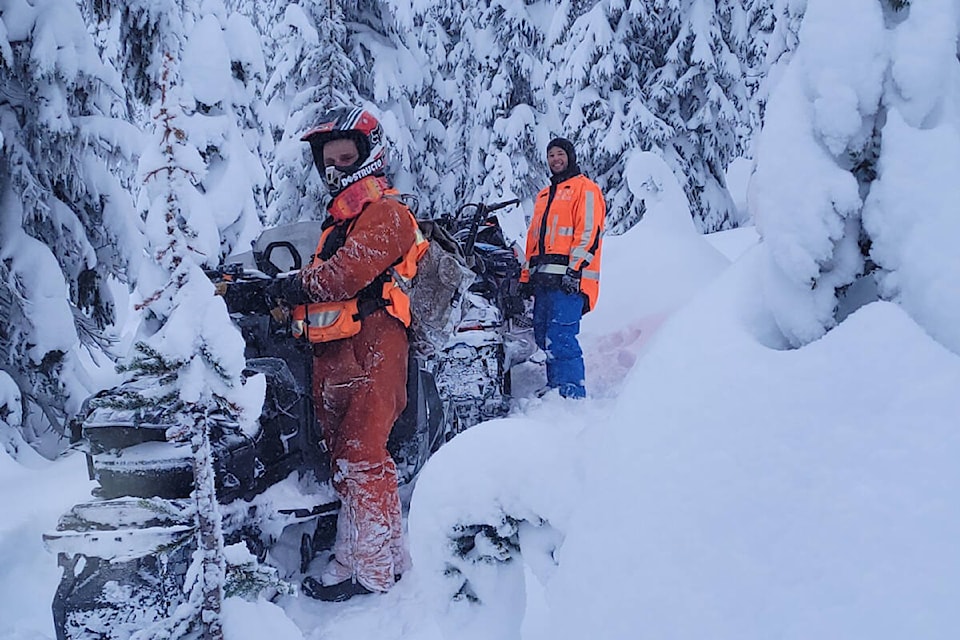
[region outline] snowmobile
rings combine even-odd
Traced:
[[[313,414],[309,344],[291,338],[289,322],[277,315],[265,292],[269,281],[307,265],[320,233],[319,222],[303,222],[264,230],[249,252],[230,257],[210,274],[245,340],[246,377],[263,376],[266,392],[256,431],[247,433],[230,415],[219,416],[210,432],[225,546],[245,549],[254,566],[228,558],[227,595],[249,589],[251,582],[276,593],[290,587],[284,580],[305,573],[315,556],[332,546],[339,503],[330,485],[329,461]],[[52,604],[57,640],[101,639],[126,640],[135,632],[170,617],[184,601],[196,544],[195,503],[193,496],[192,456],[189,445],[167,442],[165,435],[176,419],[161,407],[134,410],[110,408],[109,399],[129,392],[130,381],[89,398],[72,428],[75,445],[86,453],[89,478],[97,483],[91,501],[76,505],[61,517],[56,530],[43,535],[47,549],[56,554],[63,573]],[[481,421],[507,414],[511,366],[533,352],[525,308],[515,295],[520,266],[517,252],[504,239],[490,213],[510,202],[494,205],[472,204],[432,222],[435,234],[449,237],[474,276],[451,319],[450,336],[442,348],[426,353],[411,347],[406,408],[394,426],[387,446],[397,465],[402,498],[428,457],[455,434]]]
[[[483,421],[507,415],[511,393],[511,371],[514,366],[529,359],[536,350],[528,305],[518,294],[521,248],[507,240],[496,216],[492,215],[498,209],[519,203],[519,199],[492,204],[472,203],[462,205],[452,216],[441,216],[437,222],[462,246],[465,259],[476,276],[465,297],[459,319],[447,344],[438,358],[428,361],[446,405],[446,415],[453,434]]]

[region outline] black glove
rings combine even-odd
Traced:
[[[534,293],[534,288],[533,283],[529,282],[521,282],[518,286],[517,291],[517,295],[522,299],[529,299],[533,297]]]
[[[580,292],[580,281],[581,273],[568,268],[566,272],[561,278],[560,287],[562,291],[568,294],[575,294]]]
[[[266,286],[266,294],[269,300],[270,304],[279,304],[281,301],[291,307],[311,302],[303,288],[302,281],[299,273],[295,273],[287,277],[274,279]]]

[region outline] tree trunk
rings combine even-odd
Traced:
[[[197,504],[198,548],[202,558],[199,587],[202,591],[201,617],[202,637],[206,640],[222,640],[221,608],[223,599],[223,586],[225,578],[225,563],[223,551],[222,521],[216,496],[213,454],[210,439],[208,411],[195,413],[193,437],[191,443],[194,460],[195,499]]]

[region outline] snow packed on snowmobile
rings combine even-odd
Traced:
[[[482,421],[504,416],[508,412],[511,393],[511,368],[525,361],[536,351],[527,303],[520,298],[517,291],[521,267],[521,249],[507,240],[496,216],[490,214],[503,207],[519,203],[517,199],[491,205],[472,203],[461,206],[453,216],[442,216],[436,223],[455,239],[475,277],[465,296],[455,328],[439,357],[427,360],[446,404],[446,417],[454,434]]]
[[[216,481],[228,567],[227,593],[282,592],[306,572],[313,559],[332,545],[339,502],[330,484],[329,459],[313,416],[310,343],[293,339],[288,319],[277,314],[266,294],[266,283],[307,266],[320,234],[320,222],[302,222],[264,230],[249,252],[230,257],[211,275],[245,341],[246,377],[263,376],[265,398],[257,427],[248,433],[229,415],[220,415],[211,430]],[[74,442],[86,454],[89,476],[98,483],[89,502],[75,505],[43,539],[49,551],[56,553],[63,573],[52,604],[57,640],[100,638],[122,640],[170,616],[183,601],[197,535],[190,445],[166,441],[165,434],[178,418],[161,407],[118,410],[109,400],[130,391],[128,382],[89,398],[73,427]],[[516,200],[493,205],[467,204],[453,214],[419,224],[431,242],[441,248],[436,287],[454,292],[448,308],[441,313],[443,327],[433,326],[433,345],[411,333],[407,406],[394,426],[387,446],[396,463],[403,496],[430,455],[455,434],[483,420],[504,416],[509,409],[510,369],[535,351],[525,304],[516,295],[521,260],[515,247],[508,244],[492,212]]]

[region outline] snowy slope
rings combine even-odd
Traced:
[[[478,426],[445,446],[427,465],[414,492],[408,527],[415,566],[391,593],[332,605],[286,595],[275,603],[228,601],[225,626],[229,640],[323,638],[524,638],[674,638],[947,637],[958,625],[960,511],[956,506],[960,477],[955,462],[960,452],[954,417],[960,414],[960,358],[937,344],[894,304],[878,303],[862,308],[824,338],[802,349],[781,352],[766,346],[770,327],[756,296],[757,250],[723,257],[705,239],[651,221],[608,244],[602,305],[583,323],[591,398],[577,403],[554,397],[521,401],[512,417]],[[59,576],[54,558],[43,550],[39,537],[69,505],[83,499],[89,490],[81,457],[75,456],[33,470],[1,460],[3,521],[0,525],[0,639],[53,638],[49,604]],[[443,568],[451,558],[444,548],[453,525],[485,522],[506,515],[538,525],[523,528],[521,557],[476,576],[497,594],[480,606],[448,602]]]

